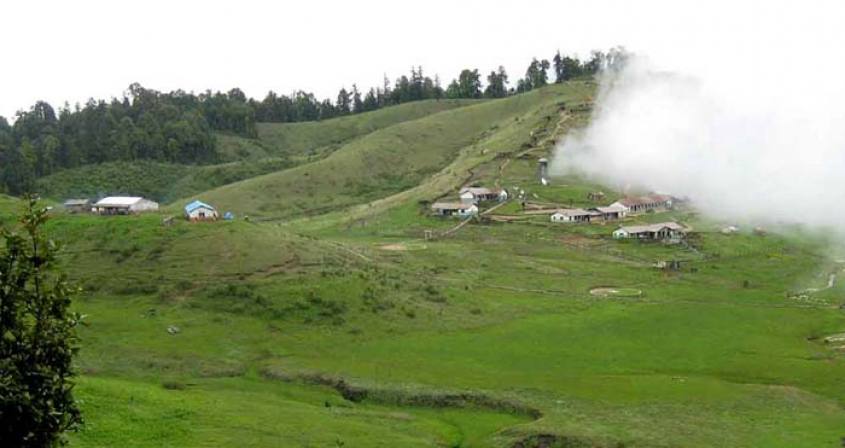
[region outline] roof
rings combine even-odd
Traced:
[[[671,196],[658,194],[653,194],[651,195],[642,196],[636,197],[626,197],[621,199],[617,202],[627,207],[656,203],[663,203],[667,202],[671,200]]]
[[[91,203],[90,199],[69,199],[64,202],[64,206],[74,206],[87,205]]]
[[[437,209],[442,210],[463,210],[470,209],[476,206],[472,204],[466,204],[458,202],[437,202],[432,204],[431,208],[437,210]]]
[[[597,213],[582,209],[561,209],[556,211],[553,215],[561,215],[570,217],[583,216],[591,216]]]
[[[210,210],[215,211],[215,208],[208,204],[198,200],[195,200],[184,207],[186,213],[190,213],[197,209],[201,208],[205,208]]]
[[[141,197],[133,197],[115,196],[113,197],[107,197],[100,200],[96,203],[97,206],[118,207],[128,207],[137,203],[144,199]]]
[[[495,194],[497,195],[501,193],[502,189],[491,189],[484,187],[465,187],[460,190],[460,194],[463,194],[467,192],[471,193],[474,195],[490,195]]]
[[[665,228],[669,228],[671,230],[682,231],[686,231],[687,228],[675,222],[663,222],[654,224],[646,225],[622,227],[616,230],[622,230],[630,234],[634,234],[648,232],[657,232]]]
[[[590,210],[595,210],[601,213],[621,213],[625,211],[624,207],[611,205],[610,206],[602,207],[595,207]]]

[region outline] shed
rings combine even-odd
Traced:
[[[192,221],[205,220],[216,220],[218,217],[218,213],[214,207],[208,204],[198,200],[195,200],[184,207],[184,209],[186,218]]]
[[[104,215],[127,214],[135,214],[145,212],[158,210],[159,204],[153,201],[139,197],[112,196],[104,198],[93,205],[92,210],[96,213]]]
[[[67,199],[63,204],[64,209],[69,213],[86,213],[91,211],[91,199]]]

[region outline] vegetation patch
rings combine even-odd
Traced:
[[[511,446],[511,448],[623,448],[627,446],[622,442],[609,442],[597,440],[593,438],[579,436],[548,434],[533,434],[515,442]]]
[[[273,369],[265,369],[261,371],[265,377],[287,381],[301,381],[306,383],[331,387],[341,394],[344,399],[354,402],[366,402],[406,407],[451,408],[463,409],[468,408],[474,408],[525,416],[536,420],[542,417],[542,413],[539,409],[517,402],[496,398],[477,392],[424,392],[394,389],[370,388],[352,384],[341,378],[334,377],[321,374],[286,374]]]

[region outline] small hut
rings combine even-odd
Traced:
[[[92,204],[90,199],[67,199],[63,204],[64,209],[69,213],[75,214],[78,213],[86,213],[91,211],[91,204]]]
[[[196,200],[186,205],[184,209],[186,218],[191,221],[217,220],[218,216],[218,213],[214,207],[208,204],[198,200]]]

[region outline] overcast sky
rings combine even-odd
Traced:
[[[819,22],[831,26],[828,42],[841,55],[842,34],[836,21],[844,16],[835,2],[809,2],[561,1],[503,2],[489,1],[316,1],[298,2],[149,0],[139,1],[42,1],[14,0],[4,3],[1,33],[4,45],[0,83],[0,115],[9,116],[43,98],[53,104],[83,102],[88,98],[119,97],[132,81],[157,90],[226,90],[237,85],[250,96],[261,98],[270,89],[283,93],[298,89],[313,91],[320,97],[335,97],[338,88],[356,83],[363,89],[380,84],[385,72],[391,79],[408,72],[410,65],[422,65],[428,75],[439,74],[446,85],[463,67],[478,68],[484,73],[504,64],[513,81],[522,74],[532,56],[551,58],[555,50],[587,56],[590,50],[622,45],[666,65],[689,64],[688,54],[706,46],[708,55],[723,46],[746,48],[753,60],[755,46],[766,45],[772,33],[758,33],[760,28],[798,32]]]

